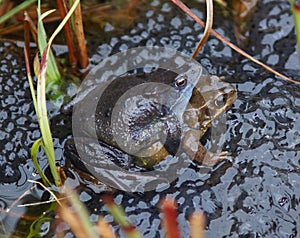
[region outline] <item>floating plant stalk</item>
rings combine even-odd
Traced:
[[[300,85],[300,82],[292,79],[288,77],[273,69],[269,66],[256,59],[238,47],[219,33],[212,29],[211,32],[213,35],[227,45],[235,51],[242,55],[256,64],[260,66],[279,77],[283,79],[292,83]],[[170,0],[195,21],[203,27],[205,27],[205,23],[196,15],[180,0]]]
[[[206,22],[204,31],[203,35],[198,44],[192,56],[192,60],[193,58],[194,60],[199,53],[203,46],[206,42],[211,32],[213,23],[213,0],[206,0],[206,7],[207,11],[206,18]]]

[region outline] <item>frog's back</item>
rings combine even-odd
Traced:
[[[97,135],[99,139],[109,144],[116,145],[112,135],[111,122],[111,118],[113,110],[120,97],[130,90],[139,85],[146,83],[154,82],[166,84],[171,86],[174,81],[174,79],[178,75],[172,71],[168,70],[161,69],[157,69],[156,71],[149,73],[138,73],[140,74],[122,76],[111,81],[104,91],[99,100],[98,103],[95,116],[96,126]],[[136,113],[131,115],[131,120],[139,123],[141,120],[144,121],[140,113]],[[141,105],[141,107],[147,107],[150,105]],[[153,114],[153,116],[158,114],[159,112]],[[140,118],[134,118],[135,116]]]

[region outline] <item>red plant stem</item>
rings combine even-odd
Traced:
[[[211,33],[217,38],[234,50],[245,57],[249,59],[253,62],[267,70],[272,73],[278,76],[287,81],[300,85],[300,82],[294,80],[272,69],[272,68],[257,60],[253,57],[235,45],[220,34],[214,30],[212,29]],[[179,0],[170,0],[194,20],[203,27],[205,27],[205,23],[200,19],[184,4]]]
[[[296,11],[300,11],[300,4],[297,0],[295,1],[294,2],[294,8]]]
[[[176,210],[177,208],[177,206],[174,200],[169,198],[165,198],[162,203],[161,210],[164,216],[163,221],[163,227],[165,228],[166,232],[166,237],[169,238],[180,238],[180,233],[178,224],[177,219],[178,214]]]
[[[29,28],[31,32],[31,34],[33,38],[35,43],[38,44],[37,35],[37,30],[35,25],[30,17],[27,12],[26,10],[24,13],[24,22]],[[25,40],[26,42],[26,37]]]
[[[25,56],[25,61],[27,60],[29,63],[30,49],[30,25],[27,19],[27,13],[25,10],[24,15],[24,36],[25,46],[24,50],[26,51]],[[29,74],[30,74],[30,72],[26,72]],[[30,66],[28,69],[30,70]]]
[[[74,12],[74,17],[75,27],[74,31],[75,35],[75,40],[76,48],[78,56],[79,65],[81,68],[85,68],[89,65],[87,51],[85,41],[83,26],[82,22],[81,7],[80,3],[79,3]]]
[[[64,30],[66,38],[66,40],[68,48],[69,60],[71,65],[75,65],[77,64],[77,60],[75,54],[73,42],[72,37],[72,33],[70,25],[70,19],[64,26]],[[63,0],[57,0],[58,9],[61,17],[62,19],[65,18],[67,10],[66,2]]]

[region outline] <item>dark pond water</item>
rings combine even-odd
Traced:
[[[236,53],[215,38],[211,36],[197,60],[212,74],[223,76],[237,88],[238,94],[237,100],[227,113],[227,131],[224,149],[230,152],[233,158],[233,163],[224,162],[209,170],[205,170],[195,162],[175,181],[167,188],[142,194],[138,193],[115,192],[115,198],[124,208],[130,219],[138,228],[145,237],[162,237],[159,212],[157,208],[160,199],[167,195],[178,200],[179,220],[182,231],[182,237],[188,237],[188,225],[187,218],[196,210],[204,211],[207,218],[206,236],[210,238],[221,237],[300,237],[300,156],[298,151],[300,147],[300,93],[299,86],[288,83],[267,72]],[[30,146],[40,136],[26,78],[21,46],[10,43],[0,42],[0,93],[0,151],[0,199],[2,235],[15,233],[15,237],[22,237],[26,234],[14,230],[23,226],[14,215],[24,213],[26,209],[13,207],[9,212],[5,212],[17,198],[32,186],[26,179],[38,179],[30,159]],[[107,25],[104,31],[96,29],[87,35],[91,66],[95,65],[107,56],[132,47],[157,45],[174,48],[191,55],[202,31],[200,27],[171,4],[166,1],[147,1],[142,4],[141,17],[137,17],[128,29],[117,31],[117,26]],[[296,78],[299,74],[292,17],[288,1],[260,0],[255,11],[249,18],[248,27],[250,37],[244,48],[247,52],[281,72]],[[65,160],[63,146],[66,138],[71,137],[70,117],[62,115],[49,104],[51,119],[58,163],[64,166]],[[90,184],[79,188],[81,197],[91,211],[91,220],[96,221],[98,214],[104,214],[107,221],[113,221],[100,200],[99,187]],[[215,14],[214,28],[234,42],[235,38],[233,31],[234,23],[220,14]],[[190,5],[203,19],[204,6],[194,1],[190,1]],[[34,201],[39,199],[42,194],[41,190],[35,189],[27,200]],[[45,222],[42,227],[44,234],[52,235],[49,223]],[[75,177],[72,182],[79,185],[79,180]],[[117,232],[122,236],[118,227],[113,225]],[[41,163],[45,168],[45,158]]]

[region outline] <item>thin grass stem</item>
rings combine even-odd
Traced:
[[[0,17],[0,24],[1,24],[7,20],[11,18],[16,14],[22,10],[25,9],[38,0],[27,0],[23,2],[14,8],[9,11],[9,12],[4,15]]]

